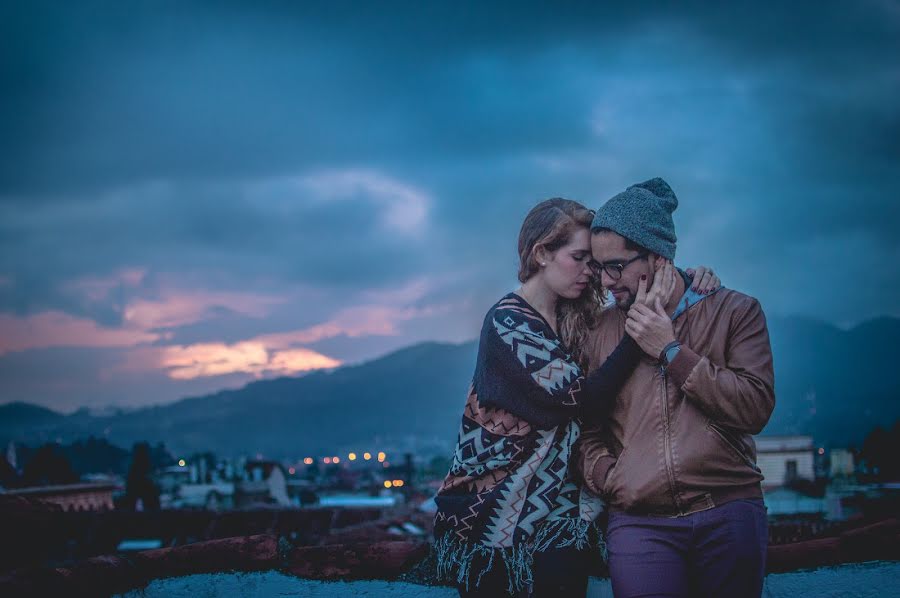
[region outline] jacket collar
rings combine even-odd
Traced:
[[[691,287],[692,280],[681,268],[676,270],[685,282],[685,291],[679,302],[677,307],[672,316],[673,321],[682,315],[689,308],[714,294],[724,287],[721,286],[708,294],[702,295],[692,290]]]

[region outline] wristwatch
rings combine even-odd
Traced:
[[[671,342],[665,346],[660,355],[659,361],[665,366],[668,366],[674,360],[681,348],[681,343],[677,340]]]

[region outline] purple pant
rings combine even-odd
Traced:
[[[610,572],[614,595],[618,598],[645,597],[684,597],[693,596],[734,598],[759,597],[762,591],[767,547],[767,516],[762,499],[742,499],[732,501],[711,509],[676,518],[641,516],[612,512],[610,516],[607,534]]]

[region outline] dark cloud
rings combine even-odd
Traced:
[[[114,190],[97,199],[89,197],[59,202],[52,210],[44,203],[0,207],[5,216],[0,224],[0,271],[15,282],[0,289],[0,306],[23,313],[55,306],[108,321],[110,314],[90,310],[60,288],[66,282],[85,276],[107,276],[122,268],[140,267],[159,273],[198,273],[204,285],[254,288],[264,280],[278,279],[287,284],[302,282],[330,286],[381,286],[395,284],[421,270],[429,249],[415,230],[393,230],[382,214],[392,209],[363,188],[344,197],[322,197],[313,189],[276,180],[268,191],[257,184],[214,185],[196,184],[152,185],[139,188]],[[121,308],[121,300],[109,307]],[[223,270],[229,274],[214,278]]]
[[[278,11],[217,10],[196,6],[192,9],[135,16],[104,8],[97,20],[74,8],[68,18],[46,21],[40,13],[7,20],[12,38],[6,87],[18,87],[5,111],[6,153],[18,158],[4,164],[0,179],[10,191],[98,186],[156,177],[173,178],[281,171],[337,162],[392,160],[408,158],[410,154],[439,155],[461,150],[488,155],[552,137],[570,142],[581,133],[565,117],[565,81],[518,63],[521,57],[496,51],[482,57],[453,32],[452,22],[435,29],[379,12],[374,19],[283,14]],[[546,121],[548,107],[559,117],[538,127],[520,127],[520,119],[539,115]],[[466,14],[454,20],[472,25]],[[29,79],[27,73],[37,70],[43,75]],[[534,100],[520,103],[523,92]],[[566,103],[571,104],[579,97],[572,93]],[[442,15],[424,15],[429,21]]]
[[[365,290],[387,291],[427,278],[427,290],[397,305],[451,304],[475,336],[480,312],[494,297],[515,284],[515,240],[521,220],[534,203],[550,196],[568,196],[594,207],[629,184],[658,175],[669,179],[678,195],[679,260],[716,265],[726,282],[760,297],[768,309],[847,323],[882,314],[900,315],[900,280],[888,263],[900,256],[900,216],[894,191],[900,186],[900,9],[894,1],[866,1],[854,3],[644,3],[632,6],[592,3],[561,7],[537,3],[477,4],[380,3],[337,6],[330,3],[148,2],[4,3],[0,8],[0,257],[0,313],[32,314],[55,309],[112,327],[123,325],[125,308],[136,299],[161,300],[172,287],[290,297],[303,309],[279,304],[260,316],[213,304],[204,319],[172,328],[170,342],[237,341],[259,334],[306,328],[364,301]],[[347,360],[424,338],[458,338],[459,332],[435,318],[398,323],[398,336],[361,340],[338,335],[318,342]],[[139,284],[109,284],[87,295],[77,281],[113,279],[128,268],[145,271]],[[853,312],[835,288],[845,272],[853,272]]]

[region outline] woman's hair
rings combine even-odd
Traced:
[[[518,278],[523,284],[540,270],[534,249],[540,244],[548,251],[555,251],[567,244],[574,232],[580,228],[590,229],[594,213],[578,202],[561,198],[553,198],[541,202],[530,211],[523,222],[518,239],[519,267]],[[595,326],[604,303],[604,294],[599,282],[592,277],[591,282],[577,299],[558,298],[557,307],[557,324],[559,335],[575,361],[584,371],[588,366],[585,345],[589,329]]]

